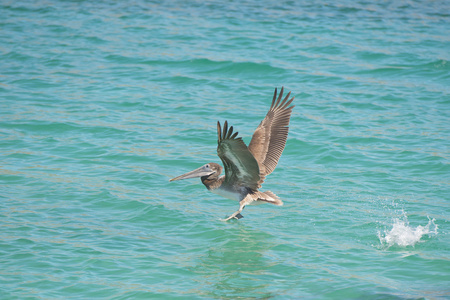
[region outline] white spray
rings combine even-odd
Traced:
[[[396,245],[404,247],[409,246],[413,246],[420,241],[424,235],[432,236],[437,234],[438,227],[435,223],[435,219],[430,219],[428,216],[428,223],[424,226],[419,225],[416,227],[410,225],[405,213],[403,213],[403,218],[399,219],[397,218],[393,219],[394,222],[390,230],[385,229],[384,233],[378,232],[378,236],[380,241],[383,246],[392,247],[390,246]]]

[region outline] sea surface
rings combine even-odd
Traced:
[[[421,1],[70,1],[0,1],[0,299],[450,299],[450,4],[447,0]],[[210,162],[222,163],[217,156],[216,122],[228,120],[247,144],[271,104],[274,89],[283,87],[295,97],[287,144],[276,169],[266,180],[262,190],[271,190],[285,202],[283,207],[267,204],[245,207],[243,220],[220,221],[238,209],[238,203],[208,192],[197,178],[169,183],[169,179]]]

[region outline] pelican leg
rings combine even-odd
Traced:
[[[240,207],[238,211],[237,211],[227,218],[222,221],[227,221],[234,218],[235,219],[240,219],[244,217],[240,214],[245,207],[245,205],[246,204],[242,203],[244,201],[241,201]]]

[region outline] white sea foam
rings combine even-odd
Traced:
[[[389,247],[396,245],[405,247],[408,246],[413,246],[420,241],[424,235],[432,236],[437,234],[438,227],[435,223],[435,219],[430,219],[428,216],[428,224],[424,226],[419,225],[416,227],[410,225],[405,213],[402,219],[395,218],[391,230],[384,229],[384,233],[378,232],[378,236],[382,245]]]

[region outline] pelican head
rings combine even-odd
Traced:
[[[205,178],[217,178],[220,174],[222,170],[222,168],[219,164],[215,163],[208,163],[194,170],[184,174],[171,179],[168,181],[173,181],[185,179],[202,177],[202,179]]]

